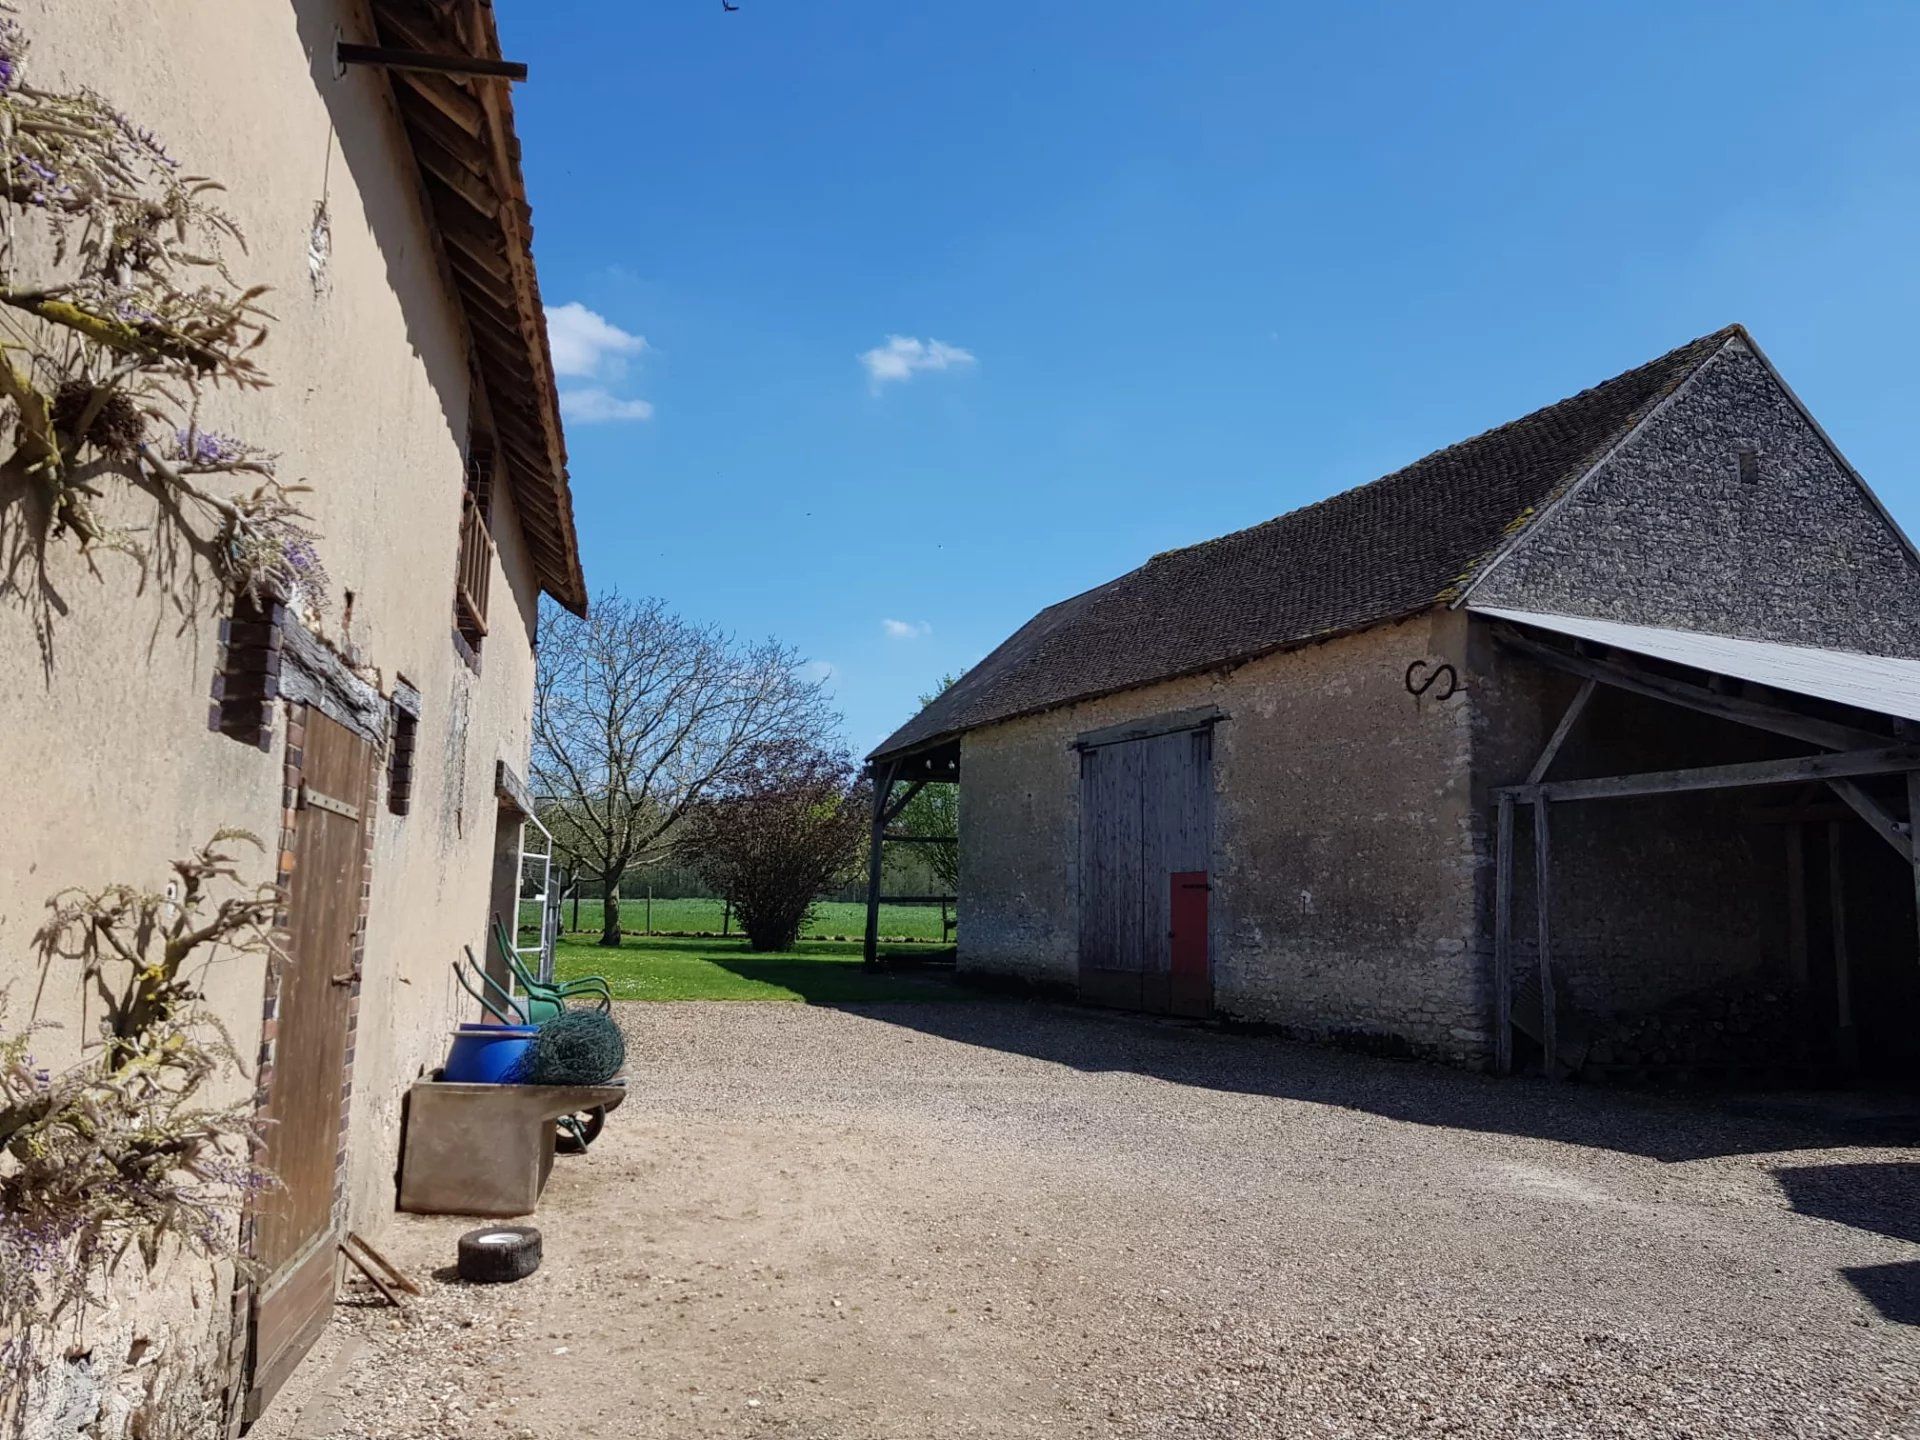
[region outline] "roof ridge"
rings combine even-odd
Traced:
[[[1514,418],[1424,454],[1386,473],[1222,535],[1153,553],[1138,569],[1174,556],[1220,544],[1272,524],[1309,513],[1344,500],[1358,492],[1377,486],[1447,455],[1501,435],[1564,406],[1568,406],[1606,388],[1669,363],[1688,350],[1716,341],[1711,354],[1737,335],[1745,337],[1745,327],[1736,322],[1678,345],[1657,357]],[[1619,434],[1631,428],[1685,379],[1684,375],[1634,411],[1632,419],[1599,448],[1602,454]],[[1688,368],[1687,374],[1698,368],[1698,364]]]

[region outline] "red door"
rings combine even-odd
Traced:
[[[1208,871],[1189,871],[1170,874],[1170,1011],[1179,1016],[1207,1017],[1211,1012],[1211,984],[1208,942]]]

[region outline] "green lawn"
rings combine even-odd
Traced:
[[[905,1000],[966,1000],[972,993],[955,987],[945,974],[864,969],[858,942],[802,940],[792,952],[756,955],[741,940],[628,936],[619,950],[605,949],[590,941],[564,937],[556,947],[556,976],[563,980],[597,974],[606,977],[616,998],[657,1001],[710,1000],[796,1001],[817,1004]],[[933,947],[902,947],[899,954],[923,959]]]
[[[656,899],[651,902],[651,931],[656,932],[718,932],[722,929],[724,906],[716,899]],[[939,906],[881,905],[880,932],[883,937],[938,940],[942,938]],[[809,938],[845,937],[854,940],[864,935],[865,909],[863,903],[821,902],[802,933]],[[644,896],[621,900],[621,923],[624,931],[637,932],[648,930],[648,902]],[[600,900],[581,900],[577,932],[597,936],[602,923]],[[570,901],[561,907],[562,924],[570,933],[576,929],[574,906]],[[523,922],[534,925],[533,912],[530,908]]]

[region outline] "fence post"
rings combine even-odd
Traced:
[[[650,937],[653,932],[651,919],[652,889],[652,884],[649,882],[645,908],[645,925],[646,933]]]
[[[723,901],[723,922],[722,937],[726,937],[730,931],[730,919],[731,909],[730,900]]]

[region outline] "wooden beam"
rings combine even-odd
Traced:
[[[1909,772],[1907,779],[1907,791],[1909,811],[1909,859],[1912,866],[1916,911],[1916,921],[1920,924],[1920,842],[1920,817],[1920,772]],[[1916,943],[1920,943],[1920,930],[1916,930]]]
[[[1907,827],[1901,824],[1858,784],[1850,780],[1837,779],[1827,782],[1834,792],[1909,864],[1914,860],[1913,844]],[[1910,771],[1909,786],[1914,782]]]
[[[391,78],[435,108],[469,135],[478,138],[485,128],[485,115],[480,105],[469,95],[443,76],[407,71],[390,71]]]
[[[870,828],[870,848],[867,905],[863,942],[864,964],[870,967],[877,965],[878,919],[882,873],[884,835],[888,823],[887,810],[897,773],[897,765],[875,766],[873,781],[873,810]]]
[[[1810,717],[1795,711],[1741,697],[1719,695],[1704,687],[1631,667],[1618,661],[1571,654],[1502,626],[1494,631],[1498,643],[1551,668],[1730,721],[1839,750],[1884,744],[1888,737],[1866,729]]]
[[[413,135],[415,153],[421,166],[433,179],[477,214],[488,219],[494,218],[500,210],[500,199],[490,183],[477,175],[421,131]]]
[[[384,46],[374,46],[338,41],[335,48],[337,62],[343,66],[362,66],[400,72],[426,72],[474,78],[491,78],[520,82],[527,80],[528,68],[525,63],[489,59],[468,55],[454,55]]]
[[[1848,945],[1845,894],[1845,871],[1843,858],[1844,822],[1836,822],[1827,826],[1829,905],[1835,986],[1836,1018],[1836,1043],[1840,1061],[1849,1073],[1857,1072],[1859,1060],[1852,1008],[1850,957]]]
[[[500,253],[497,238],[484,239],[478,234],[459,227],[443,225],[439,228],[450,247],[457,249],[464,259],[499,282],[507,282],[510,278],[510,270]]]
[[[1806,828],[1796,823],[1785,830],[1788,891],[1788,951],[1790,976],[1803,998],[1808,988],[1810,978],[1806,864]]]
[[[1494,931],[1494,1033],[1496,1074],[1509,1075],[1512,1069],[1512,927],[1513,893],[1514,804],[1512,796],[1502,795],[1499,800],[1495,848],[1496,873]]]
[[[1587,678],[1569,704],[1551,737],[1527,776],[1526,784],[1536,784],[1543,780],[1571,731],[1591,699],[1598,682],[1592,678]]]
[[[486,300],[497,305],[511,305],[511,292],[504,287],[501,281],[469,257],[462,247],[448,246],[448,261],[461,285],[473,287]]]
[[[1558,1069],[1558,1039],[1557,1012],[1551,954],[1550,816],[1548,799],[1542,793],[1533,800],[1538,966],[1541,1000],[1541,1021],[1545,1073],[1551,1078]]]
[[[915,778],[907,783],[898,800],[890,804],[883,813],[885,823],[890,824],[900,815],[911,801],[925,786],[927,781]],[[895,762],[894,773],[898,774],[901,762]]]
[[[1512,793],[1516,799],[1560,801],[1627,798],[1649,795],[1821,781],[1866,775],[1901,774],[1920,769],[1920,745],[1894,745],[1878,749],[1813,755],[1791,758],[1506,787],[1495,793]]]
[[[401,104],[405,121],[410,131],[430,138],[475,174],[484,177],[488,174],[489,153],[481,140],[449,117],[438,107],[408,93],[403,93]]]

